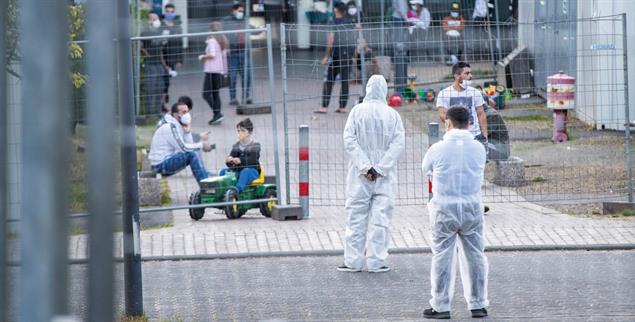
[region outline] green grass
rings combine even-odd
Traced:
[[[155,230],[159,229],[168,228],[174,227],[174,223],[172,222],[168,223],[165,223],[153,226],[143,227],[142,226],[142,230]]]
[[[148,322],[149,320],[149,318],[144,315],[142,316],[128,316],[124,315],[122,316],[121,317],[120,322]]]
[[[540,182],[544,182],[545,180],[545,178],[541,176],[537,176],[533,178],[532,177],[531,181],[536,183]]]
[[[521,116],[513,116],[503,117],[506,122],[514,121],[521,122],[526,122],[537,121],[541,122],[550,121],[553,119],[550,115],[523,115]]]
[[[71,227],[69,230],[69,235],[72,236],[80,235],[86,233],[83,230],[77,227]]]
[[[631,209],[625,209],[624,211],[623,209],[622,215],[625,216],[629,217],[631,216],[635,216],[635,210]]]
[[[170,189],[167,181],[164,177],[160,182],[161,190],[161,205],[163,206],[167,206],[171,204]]]

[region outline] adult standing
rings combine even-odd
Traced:
[[[346,222],[344,257],[344,264],[336,268],[340,271],[357,272],[362,270],[365,261],[369,272],[385,272],[390,270],[386,263],[390,238],[389,230],[394,206],[394,195],[397,189],[397,174],[396,167],[405,145],[405,132],[400,115],[386,103],[387,91],[387,83],[382,75],[374,75],[368,80],[364,101],[353,108],[348,118],[343,134],[344,144],[350,159],[347,179]]]
[[[197,57],[204,62],[204,72],[205,76],[202,96],[213,111],[213,118],[208,121],[209,125],[215,125],[220,124],[223,119],[223,115],[221,111],[220,89],[222,86],[224,75],[227,74],[227,62],[226,53],[229,47],[227,38],[223,35],[210,35],[207,39],[205,53]],[[211,22],[209,31],[214,32],[218,32],[222,30],[222,24],[219,22]]]
[[[462,62],[458,62],[452,68],[452,72],[454,79],[452,85],[442,90],[438,95],[436,104],[440,119],[442,123],[446,120],[446,112],[449,107],[457,105],[463,107],[468,111],[470,116],[469,123],[469,130],[473,137],[482,143],[487,146],[488,129],[487,128],[487,118],[484,109],[484,101],[481,92],[470,86],[472,77],[471,67],[468,63]]]
[[[407,0],[392,0],[392,7],[393,11],[392,20],[392,41],[394,45],[394,50],[395,78],[394,82],[395,88],[395,92],[402,94],[406,86],[408,77],[407,66],[408,61],[407,52],[408,35],[407,30],[408,25],[407,20],[408,4]]]
[[[169,89],[171,77],[175,77],[177,74],[176,70],[182,66],[183,60],[183,43],[182,38],[178,37],[168,38],[165,48],[165,61],[169,71],[164,76],[165,87],[164,88],[164,103],[169,103]],[[164,6],[162,25],[163,23],[162,32],[163,35],[173,35],[182,34],[182,31],[180,18],[176,13],[174,4],[169,3]]]
[[[348,6],[342,2],[338,2],[334,8],[335,19],[329,23],[330,31],[327,37],[327,46],[323,57],[321,63],[328,66],[325,73],[322,95],[322,105],[315,113],[327,114],[327,109],[329,105],[333,86],[338,75],[340,76],[341,87],[340,92],[339,107],[334,111],[338,113],[345,113],[348,100],[350,69],[357,39],[352,20],[348,16],[347,12]]]
[[[164,77],[168,71],[168,67],[164,55],[165,47],[167,43],[166,39],[147,39],[142,41],[142,46],[141,51],[143,58],[143,92],[145,100],[145,114],[158,115],[162,112],[167,112],[167,108],[164,103],[163,99],[165,83]],[[158,15],[150,12],[148,21],[149,25],[141,34],[142,37],[146,37],[161,36],[161,22]]]
[[[446,64],[450,65],[455,64],[459,61],[462,52],[461,47],[463,39],[462,33],[465,28],[465,22],[463,17],[460,12],[460,6],[459,2],[452,2],[451,5],[450,15],[443,18],[442,23],[442,27],[444,34],[444,40],[446,44],[446,49],[448,57]]]
[[[445,121],[446,133],[441,141],[431,146],[423,158],[422,167],[424,176],[432,175],[433,196],[428,205],[431,227],[431,247],[433,255],[431,266],[431,308],[424,310],[423,314],[425,318],[440,319],[449,319],[453,295],[457,247],[457,238],[460,244],[458,248],[460,272],[466,301],[473,318],[488,316],[486,308],[489,304],[487,293],[488,263],[484,251],[483,224],[483,205],[481,197],[481,187],[484,177],[483,173],[486,160],[485,148],[473,139],[473,134],[469,130],[470,112],[461,106],[452,106],[446,113]]]
[[[239,74],[241,78],[243,96],[245,99],[244,104],[251,104],[251,63],[249,55],[246,51],[246,43],[249,39],[250,34],[244,33],[232,33],[227,35],[230,47],[229,59],[229,73],[230,81],[229,85],[230,97],[230,105],[237,106],[239,103],[236,96],[237,92],[236,87]],[[238,30],[245,29],[246,26],[244,18],[244,14],[245,10],[244,5],[239,3],[232,6],[232,14],[222,19],[224,30]]]

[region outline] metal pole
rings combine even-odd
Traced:
[[[428,148],[432,147],[431,146],[439,141],[439,124],[436,122],[432,122],[428,123]],[[428,188],[429,200],[431,200],[433,196],[432,191],[432,178],[429,174],[425,174],[428,176]]]
[[[277,119],[277,114],[275,93],[274,74],[274,70],[272,46],[272,39],[271,24],[266,24],[267,40],[267,54],[268,62],[269,84],[272,118],[272,125],[274,145],[274,158],[276,178],[276,187],[280,187],[280,178],[279,155],[278,153],[279,149],[278,142]],[[278,204],[281,204],[281,194],[277,191],[277,198]]]
[[[67,2],[60,1],[22,0],[20,5],[22,69],[21,80],[22,111],[21,142],[21,196],[36,198],[21,202],[20,253],[21,261],[17,321],[49,321],[68,312],[68,221],[67,217],[69,164],[70,147],[69,106],[70,83],[67,78],[69,72]]]
[[[244,105],[246,104],[246,99],[248,98],[247,91],[249,77],[251,76],[250,68],[248,68],[249,59],[251,55],[251,33],[245,33],[244,37],[245,43],[242,68],[243,70],[241,77],[242,77],[242,85],[241,104]],[[249,20],[251,12],[250,7],[250,1],[248,0],[245,3],[245,18],[244,16],[245,24],[245,30],[250,28]]]
[[[385,0],[381,0],[380,3],[380,16],[381,14],[380,21],[380,37],[381,55],[385,57],[385,27],[384,23],[385,17],[384,18],[385,12]]]
[[[627,19],[626,13],[622,13],[623,37],[623,49],[624,71],[625,119],[625,136],[626,158],[626,165],[628,193],[628,197],[629,203],[633,203],[633,184],[632,161],[632,155],[630,137],[631,136],[630,129],[630,111],[628,78],[627,45]]]
[[[109,1],[90,1],[87,5],[87,37],[89,41],[87,45],[87,72],[89,79],[87,95],[87,162],[87,178],[89,225],[89,266],[88,321],[112,321],[114,317],[113,306],[114,302],[113,277],[113,260],[114,194],[114,179],[115,174],[113,152],[115,148],[114,136],[109,134],[114,133],[114,106],[116,106],[116,93],[115,89],[116,73],[115,51],[109,46],[110,50],[104,50],[103,44],[111,42],[114,37],[115,21],[114,22],[115,9]]]
[[[122,226],[123,234],[124,270],[124,290],[125,314],[131,316],[143,316],[142,271],[141,267],[140,238],[140,226],[138,188],[138,180],[136,172],[136,145],[135,118],[136,112],[134,94],[131,90],[133,82],[132,49],[132,42],[130,38],[130,17],[127,0],[117,0],[117,32],[118,46],[117,50],[118,63],[117,67],[118,73],[118,97],[121,132],[121,157],[122,179],[123,207]]]
[[[8,129],[9,125],[7,87],[7,74],[5,70],[7,64],[5,44],[6,40],[6,27],[8,7],[6,0],[0,1],[0,13],[1,17],[0,21],[0,68],[2,68],[0,75],[0,125],[0,155],[0,321],[7,321],[7,285],[6,281],[7,243],[7,229],[8,209],[8,192],[9,190],[7,173],[8,165]]]
[[[499,61],[502,59],[501,56],[502,52],[501,50],[500,29],[499,9],[498,6],[498,0],[494,0],[495,9],[496,25],[497,38],[496,39],[496,45],[498,52],[496,56]]]
[[[367,75],[366,71],[365,60],[365,48],[360,48],[360,54],[359,58],[361,61],[361,81],[362,81],[360,101],[366,95],[365,91],[367,80],[366,75]],[[361,19],[361,0],[356,0],[356,5],[358,9],[357,12],[357,19],[360,26],[359,34],[359,38],[364,45],[366,43],[364,37],[362,24]],[[353,68],[357,68],[354,65]]]
[[[133,46],[134,68],[133,80],[134,84],[135,106],[136,108],[135,113],[136,115],[140,114],[140,110],[141,104],[140,99],[141,95],[140,91],[141,71],[140,46],[139,48],[140,42],[136,42]],[[136,36],[141,36],[141,27],[140,4],[140,0],[136,0],[137,7],[136,14]]]
[[[309,163],[309,129],[308,125],[301,125],[299,128],[299,149],[298,153],[299,157],[299,198],[304,220],[310,218],[309,207],[309,170],[310,172]]]
[[[291,195],[290,184],[289,142],[288,123],[287,96],[288,95],[287,80],[286,50],[286,28],[283,22],[280,27],[281,55],[281,68],[283,93],[283,97],[282,101],[283,105],[283,116],[284,138],[285,175],[285,183],[286,203],[287,205],[291,203],[290,196]]]

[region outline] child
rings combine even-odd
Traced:
[[[250,119],[246,118],[238,123],[236,127],[237,134],[239,141],[234,144],[230,153],[226,160],[226,164],[228,168],[225,168],[220,171],[219,175],[223,176],[228,171],[232,171],[236,173],[238,178],[236,185],[239,194],[246,186],[259,177],[260,173],[260,165],[259,161],[260,155],[260,143],[256,142],[252,137],[253,125]]]

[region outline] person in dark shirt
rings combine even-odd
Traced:
[[[165,82],[163,77],[167,74],[169,68],[166,63],[164,55],[165,46],[167,43],[166,39],[147,39],[142,41],[142,46],[141,51],[143,58],[143,77],[142,81],[144,90],[143,93],[145,100],[145,114],[157,115],[162,112],[166,112],[167,108],[162,97],[164,93]],[[149,13],[149,25],[147,29],[141,33],[141,37],[160,36],[161,23],[157,14]]]
[[[321,63],[327,66],[322,94],[322,107],[314,112],[325,114],[329,105],[332,91],[337,75],[340,75],[341,85],[339,108],[334,111],[340,113],[345,113],[348,99],[349,89],[348,85],[350,72],[351,60],[355,50],[356,36],[352,20],[348,16],[347,12],[348,6],[340,1],[334,8],[335,19],[330,24],[331,30],[327,37],[327,47]]]
[[[251,64],[248,53],[246,51],[246,41],[249,40],[249,34],[241,33],[231,33],[226,35],[229,41],[230,47],[229,57],[228,58],[230,84],[229,82],[230,100],[229,105],[238,106],[238,101],[236,95],[237,93],[236,88],[238,76],[240,73],[244,101],[243,104],[251,104]],[[222,19],[223,27],[224,30],[241,30],[247,27],[245,21],[243,4],[236,4],[232,6],[232,14]],[[249,28],[256,28],[250,25]]]
[[[168,72],[164,76],[165,87],[164,88],[164,96],[163,98],[165,103],[169,103],[169,95],[168,95],[170,83],[170,78],[176,75],[175,71],[182,66],[183,60],[183,43],[182,38],[167,38],[164,54],[166,64],[169,69]],[[163,24],[161,32],[164,35],[173,35],[182,34],[182,31],[180,17],[175,12],[175,5],[169,2],[164,8],[162,23]]]
[[[234,144],[230,153],[226,160],[227,168],[221,169],[219,173],[220,176],[225,175],[227,171],[232,171],[236,173],[238,177],[236,185],[236,190],[240,193],[246,186],[259,177],[260,173],[260,164],[259,162],[261,146],[252,136],[253,128],[253,124],[249,118],[245,118],[236,125],[236,130],[239,141]]]

